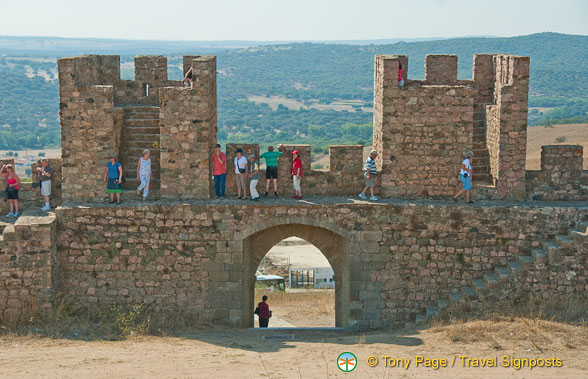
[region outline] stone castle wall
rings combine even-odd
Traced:
[[[289,236],[299,236],[315,243],[324,252],[336,273],[339,308],[338,325],[375,328],[402,324],[457,291],[521,256],[529,256],[533,250],[588,218],[588,208],[570,205],[544,208],[531,205],[514,208],[507,205],[472,207],[426,203],[394,203],[377,206],[340,202],[313,204],[296,203],[276,205],[214,205],[203,202],[187,204],[156,204],[142,207],[66,206],[57,210],[55,219],[24,220],[5,232],[0,259],[3,274],[0,289],[3,294],[0,311],[14,319],[19,304],[46,304],[49,294],[76,307],[103,308],[115,302],[119,304],[147,303],[156,311],[183,315],[197,325],[216,323],[248,327],[252,286],[248,278],[272,245]],[[585,242],[568,245],[527,266],[527,276],[509,278],[495,295],[502,300],[522,295],[547,296],[583,292],[588,284],[588,272],[584,263],[587,246]],[[31,251],[29,258],[19,251]],[[259,236],[258,242],[253,243],[252,236]]]

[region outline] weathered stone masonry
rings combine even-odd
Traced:
[[[330,146],[331,171],[310,170],[310,145],[285,145],[279,162],[280,192],[287,195],[291,187],[289,172],[292,150],[300,149],[304,167],[303,194],[323,196],[300,202],[285,197],[269,202],[211,201],[211,172],[209,155],[216,140],[216,65],[214,57],[184,56],[184,71],[193,67],[194,86],[186,89],[167,79],[165,57],[137,57],[135,81],[120,81],[117,56],[87,56],[59,60],[62,132],[63,180],[54,200],[65,203],[51,214],[28,211],[12,225],[6,226],[0,239],[0,319],[10,325],[65,302],[75,307],[102,309],[115,302],[119,304],[147,303],[153,311],[181,316],[194,325],[219,324],[242,327],[252,326],[254,273],[264,255],[273,245],[290,236],[299,236],[319,248],[334,268],[336,285],[336,325],[353,329],[378,328],[422,321],[454,302],[494,302],[530,296],[546,297],[573,293],[584,294],[588,289],[588,174],[582,170],[583,150],[581,146],[543,146],[541,171],[525,171],[528,58],[500,55],[475,55],[473,81],[457,81],[456,56],[427,56],[425,81],[408,80],[407,56],[375,56],[374,145],[378,152],[382,201],[373,204],[356,199],[363,186],[362,146]],[[161,168],[154,196],[164,200],[145,204],[128,202],[122,206],[104,206],[103,174],[108,154],[114,152],[131,163],[145,146],[153,148],[153,164]],[[458,188],[457,173],[465,150],[476,151],[473,177],[477,196],[493,200],[468,206],[432,199],[447,198]],[[233,155],[237,148],[259,155],[258,144],[227,144],[228,195],[234,192]],[[405,88],[397,88],[397,63],[402,62]]]

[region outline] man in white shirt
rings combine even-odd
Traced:
[[[468,151],[464,160],[461,165],[460,174],[459,176],[464,188],[458,192],[453,198],[454,201],[457,202],[457,200],[465,191],[466,195],[466,203],[474,203],[470,198],[471,186],[471,176],[473,172],[471,165],[472,160],[474,155],[472,151]]]

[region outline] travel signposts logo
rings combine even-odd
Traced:
[[[355,355],[351,353],[347,352],[343,352],[345,353],[340,354],[337,359],[337,364],[340,370],[344,372],[350,372],[354,370],[356,368],[357,364],[357,359]]]

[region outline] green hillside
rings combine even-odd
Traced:
[[[218,56],[219,132],[220,142],[257,142],[264,144],[280,142],[309,143],[320,150],[330,143],[368,143],[371,137],[373,86],[373,55],[378,54],[409,54],[409,78],[418,79],[424,77],[424,59],[426,54],[458,54],[459,78],[471,78],[473,53],[506,53],[531,56],[530,108],[529,119],[530,124],[574,122],[588,122],[588,37],[549,33],[509,38],[466,38],[377,45],[348,45],[337,43],[299,43],[259,46],[243,43],[252,47],[237,49],[221,49],[237,43],[220,43],[216,46],[158,42],[158,46],[168,57],[170,79],[179,79],[182,75],[180,64],[182,54],[213,53]],[[43,147],[59,143],[58,98],[55,57],[84,53],[121,54],[121,62],[132,62],[132,56],[152,51],[153,47],[143,41],[135,47],[130,43],[99,43],[91,39],[85,51],[83,40],[29,41],[23,36],[22,41],[2,43],[4,37],[0,37],[0,149],[11,149]],[[124,78],[132,78],[132,68],[127,65],[122,70]]]

